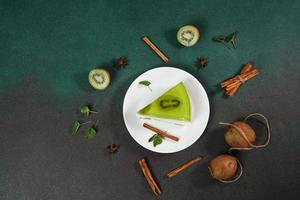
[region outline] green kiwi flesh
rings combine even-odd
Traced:
[[[180,28],[177,33],[177,39],[179,43],[187,47],[190,47],[196,44],[198,41],[200,37],[200,35],[199,31],[195,26],[191,25],[187,25]]]
[[[91,70],[88,77],[89,81],[89,82],[93,88],[99,90],[103,90],[109,86],[110,82],[110,75],[108,71],[104,69],[98,68]]]

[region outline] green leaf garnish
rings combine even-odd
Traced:
[[[155,133],[154,135],[149,138],[148,142],[152,142],[154,138],[156,135]]]
[[[72,129],[72,135],[76,135],[81,125],[79,121],[75,121],[73,126]]]
[[[222,35],[217,36],[213,37],[213,40],[219,42],[225,42],[226,37]]]
[[[149,142],[153,142],[153,146],[155,147],[163,142],[163,137],[157,134],[153,135],[148,141]]]
[[[231,43],[234,48],[236,48],[236,44],[235,41],[237,33],[238,32],[234,32],[232,33],[225,38],[225,40],[227,43]]]
[[[236,40],[237,32],[234,32],[226,36],[222,35],[216,36],[212,38],[214,41],[219,42],[223,44],[228,48],[230,49],[229,43],[230,44],[231,44],[233,48],[236,48]]]
[[[225,42],[230,42],[233,38],[235,36],[235,32],[233,33],[232,33],[225,37]]]
[[[154,138],[153,143],[154,147],[155,147],[163,142],[162,137],[158,135],[157,134]]]
[[[81,123],[79,121],[75,121],[72,128],[72,135],[76,135],[81,126],[86,124],[93,123],[93,121],[88,121]]]
[[[145,81],[140,81],[139,84],[143,85],[149,88],[150,91],[152,91],[152,89],[150,87],[151,82],[147,80],[143,80]]]
[[[87,106],[82,106],[81,108],[80,106],[80,111],[83,115],[88,116],[90,115],[90,108]]]
[[[83,134],[86,139],[90,139],[94,137],[97,133],[97,131],[93,128],[91,128],[83,132]]]
[[[91,114],[97,114],[97,112],[90,109],[89,106],[82,106],[81,108],[80,106],[80,111],[83,115],[88,116]]]
[[[146,86],[148,86],[152,83],[150,81],[146,80],[142,81],[140,81],[139,84]]]

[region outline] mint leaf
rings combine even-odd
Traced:
[[[163,142],[163,137],[157,134],[156,134],[152,136],[151,136],[148,141],[149,142],[153,142],[153,146],[155,147]]]
[[[96,111],[92,111],[89,107],[90,106],[82,106],[81,108],[80,106],[80,111],[83,115],[88,116],[93,113],[96,114],[98,113]]]
[[[153,141],[155,136],[157,135],[155,134],[149,138],[148,142],[152,142]]]
[[[213,40],[219,42],[225,42],[226,37],[222,35],[217,36],[213,37]]]
[[[90,110],[88,106],[82,106],[81,108],[80,106],[80,111],[83,115],[88,116],[90,115]]]
[[[76,135],[81,125],[79,121],[75,121],[73,126],[72,129],[72,135]]]
[[[158,135],[157,134],[154,138],[153,143],[154,147],[155,147],[163,142],[162,137]]]
[[[230,34],[231,35],[226,36],[225,40],[227,43],[231,43],[234,49],[235,47],[236,49],[236,44],[235,39],[236,41],[237,32],[234,32]]]
[[[231,49],[230,47],[230,43],[234,49],[235,47],[236,49],[236,37],[238,32],[236,32],[238,31],[234,32],[226,36],[222,35],[217,36],[213,37],[213,40],[217,42],[219,42],[223,44],[228,48]]]
[[[97,131],[93,128],[91,128],[83,132],[84,137],[87,139],[92,139],[97,133]]]
[[[152,83],[150,81],[146,80],[142,81],[140,81],[139,84],[146,86],[148,86]]]
[[[225,42],[230,42],[234,39],[236,38],[237,32],[234,32],[225,37]]]

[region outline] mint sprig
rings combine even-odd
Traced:
[[[219,42],[223,44],[229,49],[231,49],[230,45],[230,43],[235,50],[236,46],[236,41],[237,33],[239,32],[234,32],[226,36],[222,35],[217,36],[213,37],[213,41]]]
[[[74,122],[72,128],[72,135],[76,135],[82,126],[86,124],[92,124],[89,128],[82,133],[85,138],[90,139],[94,137],[97,133],[96,127],[98,126],[98,119],[95,123],[95,121],[91,121],[81,122],[77,120],[77,121]],[[97,114],[97,112],[92,110],[91,110],[89,106],[85,105],[86,106],[81,106],[79,110],[80,110],[80,113],[87,117],[91,115],[92,114]]]
[[[153,135],[153,136],[149,138],[148,142],[153,142],[153,146],[155,147],[163,142],[164,137],[161,136],[157,134]]]
[[[83,106],[81,107],[80,108],[80,113],[81,113],[86,116],[88,116],[92,114],[97,114],[98,112],[91,110],[89,106]]]
[[[72,128],[72,135],[76,135],[81,126],[89,123],[94,123],[91,121],[89,121],[81,123],[79,121],[75,121]]]

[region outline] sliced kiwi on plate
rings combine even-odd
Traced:
[[[108,71],[104,69],[100,68],[96,68],[96,69],[91,70],[88,77],[90,83],[92,87],[98,90],[103,90],[108,87],[108,86],[110,83],[110,75]]]
[[[178,30],[177,35],[177,39],[179,43],[187,47],[190,47],[196,44],[198,41],[200,37],[200,33],[198,29],[195,26],[191,25],[185,25]]]

